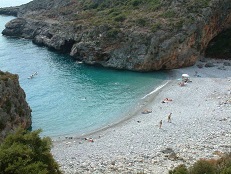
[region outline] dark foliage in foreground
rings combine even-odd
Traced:
[[[31,132],[21,129],[19,129],[13,134],[8,135],[2,144],[0,144],[0,174],[60,174],[59,166],[55,161],[51,153],[50,154],[51,146],[51,142],[50,138],[39,138],[39,134],[41,130]]]
[[[169,171],[169,174],[231,174],[231,153],[227,154],[226,154],[219,159],[217,160],[211,160],[201,159],[199,160],[190,167],[188,168],[183,164],[182,164],[178,166],[173,170]]]

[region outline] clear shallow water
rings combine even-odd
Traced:
[[[166,74],[160,72],[152,73],[137,73],[133,72],[112,70],[78,64],[70,57],[66,55],[62,55],[50,51],[43,47],[38,47],[33,44],[29,40],[12,38],[0,36],[0,68],[1,70],[19,74],[20,79],[20,84],[26,93],[28,102],[32,110],[32,129],[42,128],[44,135],[54,137],[75,134],[81,134],[93,131],[121,119],[122,115],[131,109],[144,96],[151,91],[166,78]],[[0,30],[4,30],[4,24],[14,18],[10,17],[0,16]],[[33,72],[39,72],[33,79],[27,79]]]

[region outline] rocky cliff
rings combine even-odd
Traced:
[[[18,127],[21,126],[25,129],[27,129],[31,127],[31,110],[27,103],[25,99],[26,98],[25,94],[23,90],[20,86],[18,80],[18,76],[16,75],[11,74],[7,72],[5,73],[1,71],[0,72],[0,143],[4,137],[10,132],[14,130]]]
[[[231,27],[231,5],[230,0],[159,0],[155,1],[149,0],[120,0],[116,1],[110,0],[89,0],[85,1],[77,0],[35,0],[27,4],[21,6],[16,9],[18,17],[7,24],[3,32],[4,35],[21,37],[32,39],[35,44],[43,45],[56,50],[67,53],[79,60],[87,64],[101,65],[105,67],[110,67],[118,69],[125,69],[137,71],[151,71],[155,70],[179,68],[193,65],[200,56],[204,54],[209,42],[220,33]],[[0,9],[0,13],[5,10],[5,14],[7,9]]]

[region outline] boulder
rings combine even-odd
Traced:
[[[215,65],[211,62],[209,62],[205,64],[205,67],[214,67]]]
[[[224,62],[223,65],[226,66],[231,66],[231,63],[229,62]]]

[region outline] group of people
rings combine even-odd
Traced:
[[[32,79],[32,78],[39,73],[36,72],[34,73],[28,77],[28,79]]]
[[[170,124],[171,123],[171,119],[172,113],[170,113],[167,118],[167,120]],[[159,128],[162,128],[163,121],[161,120],[159,123]]]
[[[193,82],[190,80],[190,76],[187,74],[182,74],[182,80],[179,84],[178,82],[179,86],[181,86],[181,87],[186,85],[188,82]]]
[[[165,98],[162,102],[163,103],[171,102],[173,100],[169,98]]]

